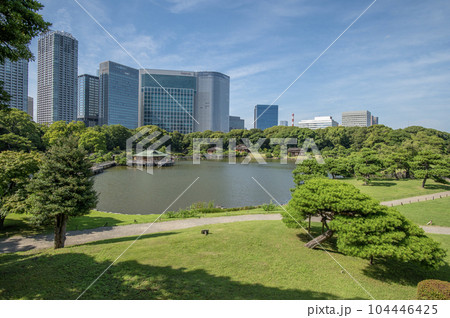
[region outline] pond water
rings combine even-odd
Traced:
[[[190,161],[178,161],[173,167],[153,168],[153,175],[132,167],[116,167],[109,169],[95,177],[95,188],[99,195],[97,210],[129,214],[146,214],[161,213],[198,177],[200,178],[167,210],[172,211],[187,207],[193,203],[201,201],[207,202],[212,201],[217,205],[224,207],[236,207],[258,205],[271,202],[271,197],[251,178],[253,177],[282,204],[287,203],[291,196],[290,189],[294,187],[292,171],[295,167],[294,163],[282,164],[278,161],[273,161],[263,165],[255,163],[243,164],[238,163],[233,165],[223,161],[202,161],[199,165],[195,165]]]

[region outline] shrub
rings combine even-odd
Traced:
[[[276,206],[271,200],[269,204],[264,204],[262,205],[262,209],[267,212],[272,211],[274,211],[276,207]]]
[[[434,280],[430,279],[431,280],[424,280],[420,282],[417,287],[417,300],[450,300],[450,282],[438,280]]]

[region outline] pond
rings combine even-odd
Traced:
[[[271,161],[266,164],[250,163],[245,165],[238,163],[233,165],[223,161],[201,161],[200,165],[195,165],[190,161],[178,161],[173,167],[153,168],[153,175],[132,167],[116,167],[109,169],[95,177],[95,188],[99,195],[97,210],[102,211],[130,214],[160,214],[170,206],[169,211],[175,211],[181,208],[185,208],[196,202],[202,201],[206,202],[213,201],[215,205],[219,205],[223,207],[237,207],[257,205],[270,202],[271,198],[252,178],[256,179],[260,184],[282,204],[287,203],[291,196],[290,189],[294,187],[292,171],[295,167],[295,163],[282,164],[278,161]],[[200,178],[177,200],[177,198],[198,176]]]

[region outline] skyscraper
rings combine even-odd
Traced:
[[[30,115],[33,119],[34,109],[34,101],[32,97],[28,96],[28,100],[27,111],[28,115]]]
[[[27,112],[28,80],[28,60],[21,60],[14,62],[6,59],[4,63],[0,65],[0,81],[3,82],[3,88],[10,96],[10,100],[8,103],[9,106]]]
[[[206,130],[228,132],[229,130],[229,107],[230,79],[228,75],[216,72],[197,72],[197,97],[194,109],[194,118],[198,121],[194,123],[194,131],[204,131]]]
[[[99,125],[110,125],[119,124],[131,129],[138,127],[138,104],[139,82],[139,70],[110,61],[107,61],[100,64],[99,71]]]
[[[263,130],[278,125],[278,105],[259,105],[259,104],[255,106],[254,111],[254,128],[262,129]]]
[[[87,127],[98,125],[99,105],[99,77],[86,74],[82,75],[78,76],[78,87],[77,118],[78,121],[83,121]]]
[[[58,31],[48,31],[41,36],[38,41],[38,69],[37,98],[37,122],[49,124],[62,120],[68,122],[76,120],[77,94],[78,51],[78,41],[69,33]]]
[[[342,115],[342,126],[353,127],[351,126],[368,127],[372,125],[372,116],[370,111],[364,110],[366,111],[359,111],[343,112]],[[378,121],[378,117],[376,120]]]
[[[242,119],[238,116],[229,116],[229,129],[230,131],[234,129],[245,129],[245,123],[244,119]]]
[[[279,125],[282,126],[288,126],[288,121],[286,120],[280,120]]]
[[[196,131],[203,131],[207,130],[228,132],[229,128],[229,76],[215,72],[198,72],[167,70],[141,69],[139,79],[139,125],[155,125],[170,132],[177,131],[184,134]]]
[[[139,72],[139,117],[140,126],[149,125],[155,125],[170,132],[177,131],[183,134],[187,134],[194,131],[194,112],[195,94],[197,86],[197,79],[194,72],[175,71],[163,70],[141,69]]]

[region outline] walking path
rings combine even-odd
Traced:
[[[445,191],[447,192],[442,192],[431,194],[419,196],[412,197],[401,199],[383,202],[381,202],[382,205],[389,206],[395,206],[413,203],[424,201],[435,200],[435,199],[444,198],[450,196],[450,191]]]
[[[154,233],[184,229],[199,226],[224,223],[228,223],[245,221],[264,220],[281,220],[281,214],[254,214],[250,215],[215,217],[208,218],[186,219],[155,223],[152,226],[151,223],[125,225],[121,226],[107,227],[67,232],[67,236],[65,244],[66,246],[82,244],[95,241],[111,239],[130,236],[137,236],[145,231],[145,235]],[[41,235],[25,237],[21,236],[13,236],[0,241],[0,253],[8,253],[33,249],[53,248],[53,234]]]
[[[247,215],[216,217],[207,218],[187,219],[155,223],[135,224],[111,227],[107,227],[67,232],[66,246],[82,244],[90,242],[132,236],[137,236],[145,231],[145,235],[160,232],[177,230],[206,225],[246,221],[263,220],[281,220],[281,214],[253,214]],[[45,234],[47,235],[27,236],[12,236],[0,241],[0,253],[9,253],[34,249],[53,248],[53,234]],[[385,202],[380,203],[387,206],[392,206],[442,198],[450,195],[450,191],[439,193]],[[428,233],[445,234],[450,235],[450,227],[428,226],[420,226]],[[320,217],[312,217],[312,222],[320,222]]]

